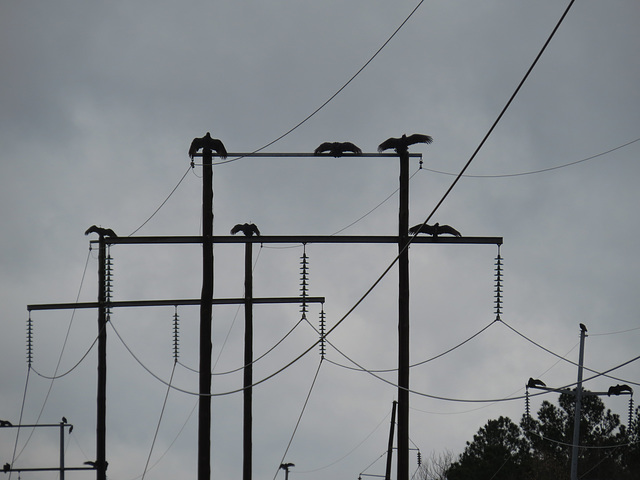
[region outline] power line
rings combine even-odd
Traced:
[[[466,178],[504,178],[522,176],[543,173],[576,165],[602,156],[623,148],[639,141],[640,141],[640,137],[636,139],[608,150],[583,159],[547,168],[531,171],[509,174],[478,175],[462,175]],[[441,171],[424,167],[425,170],[435,173],[452,176],[456,175],[456,173]]]

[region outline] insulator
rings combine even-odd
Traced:
[[[319,326],[320,336],[320,352],[321,358],[324,358],[325,354],[325,313],[322,305],[320,316]]]
[[[31,316],[30,318],[30,314],[27,323],[27,358],[28,366],[31,367],[33,360],[33,326]]]
[[[301,258],[300,264],[301,274],[300,293],[302,298],[300,310],[302,314],[302,318],[306,318],[306,314],[308,311],[307,306],[306,299],[308,295],[308,257],[306,254],[306,245],[303,245],[303,255],[299,258]]]
[[[417,456],[417,460],[418,466],[421,466],[422,462],[421,464],[421,453],[418,449]]]
[[[629,418],[627,427],[630,429],[632,428],[633,418],[633,409],[634,411],[633,404],[634,404],[632,395],[631,397],[630,395],[629,404]],[[640,417],[638,420],[640,421]]]
[[[496,320],[500,320],[500,318],[502,311],[502,258],[498,249],[498,254],[496,258],[495,269],[495,293],[494,300]]]
[[[173,318],[173,352],[174,360],[177,361],[179,356],[179,319],[177,306],[175,306],[175,312]]]
[[[530,419],[530,401],[528,387],[526,388],[525,399],[525,412],[527,419]]]

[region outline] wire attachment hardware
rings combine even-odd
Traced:
[[[112,291],[113,281],[113,258],[110,253],[110,246],[107,246],[107,254],[105,260],[105,300],[107,304],[112,301],[112,297],[113,289]],[[111,309],[108,305],[106,308],[106,315],[110,317],[111,313]]]
[[[502,258],[500,254],[500,246],[498,246],[498,254],[496,258],[495,269],[495,299],[494,303],[495,305],[495,309],[496,321],[501,321],[502,305]]]
[[[301,298],[302,298],[300,311],[302,314],[302,318],[306,318],[306,314],[308,311],[307,305],[308,287],[308,257],[306,254],[306,245],[303,245],[303,254],[301,258],[300,266],[301,272],[301,281],[300,286]]]

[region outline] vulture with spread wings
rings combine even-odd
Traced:
[[[195,155],[200,149],[209,149],[214,151],[224,160],[227,156],[227,152],[223,144],[220,140],[212,138],[208,131],[205,136],[200,138],[194,138],[189,149],[189,156],[192,160]]]
[[[608,392],[608,396],[615,395],[619,395],[624,392],[628,392],[633,395],[633,390],[630,386],[625,384],[623,385],[617,384],[619,385],[609,387]]]
[[[441,234],[448,234],[452,235],[456,237],[462,237],[461,233],[454,228],[448,225],[440,225],[439,223],[435,223],[435,224],[431,226],[426,224],[421,224],[413,226],[409,229],[409,233],[414,234],[423,233],[431,235],[435,237]]]
[[[535,379],[531,377],[530,377],[527,384],[527,387],[531,388],[536,387],[546,387],[546,385],[543,381],[539,379]]]
[[[117,236],[113,230],[109,228],[105,228],[99,227],[95,225],[90,226],[85,232],[85,235],[89,235],[91,233],[96,233],[100,235],[100,236],[109,237],[117,237]]]
[[[404,134],[399,138],[390,138],[379,145],[378,150],[379,153],[392,148],[399,154],[408,152],[408,146],[418,143],[423,143],[430,144],[433,142],[433,138],[429,135],[415,134],[408,136]]]
[[[356,155],[361,155],[362,153],[361,149],[354,144],[350,142],[324,142],[318,147],[314,150],[314,155],[319,155],[326,152],[330,153],[333,157],[340,157],[346,152],[350,152]]]
[[[260,236],[260,232],[258,228],[255,224],[251,223],[245,223],[243,224],[238,224],[233,227],[230,232],[233,236],[234,235],[239,232],[242,232],[246,236],[251,236],[255,234],[256,236]]]

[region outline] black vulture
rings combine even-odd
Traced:
[[[546,387],[546,384],[542,381],[538,379],[534,379],[530,377],[527,384],[527,387],[531,388],[534,387]]]
[[[342,156],[346,152],[350,152],[356,155],[361,155],[362,153],[361,149],[354,144],[350,142],[323,142],[319,147],[314,150],[314,155],[319,155],[323,153],[328,152],[333,156],[337,158]]]
[[[0,427],[11,427],[12,425],[13,424],[9,421],[5,420],[0,420]]]
[[[608,390],[608,396],[612,395],[619,395],[623,392],[628,392],[632,394],[633,394],[633,390],[630,386],[625,384],[623,385],[619,384],[615,386],[611,386]]]
[[[11,465],[9,463],[5,463],[3,466],[3,472],[6,473],[10,471],[11,469]]]
[[[431,144],[433,140],[431,136],[420,134],[415,134],[408,136],[404,134],[399,138],[390,138],[379,145],[378,152],[382,152],[392,148],[399,154],[408,152],[408,146],[418,143],[422,143]]]
[[[223,144],[220,140],[212,138],[208,131],[205,136],[200,138],[194,138],[189,149],[189,156],[192,160],[195,155],[200,149],[207,149],[214,150],[224,160],[227,156],[227,152]]]
[[[586,332],[587,330],[586,326],[584,324],[580,323],[579,325],[582,331]]]
[[[110,237],[117,237],[117,236],[113,230],[108,228],[97,227],[96,225],[92,225],[92,226],[88,228],[85,232],[85,235],[89,235],[91,233],[97,233],[101,236]]]
[[[414,234],[423,233],[431,235],[435,237],[441,234],[450,234],[457,237],[462,237],[461,233],[452,227],[448,225],[440,225],[439,223],[435,223],[435,224],[431,226],[426,224],[421,224],[413,226],[409,229],[409,233]]]
[[[62,422],[65,424],[66,424],[68,423],[67,418],[63,416],[62,418]]]
[[[233,236],[234,235],[239,232],[242,232],[246,236],[251,236],[255,234],[256,236],[260,236],[260,232],[258,228],[255,224],[251,223],[245,223],[243,224],[238,224],[233,227],[230,232]]]

